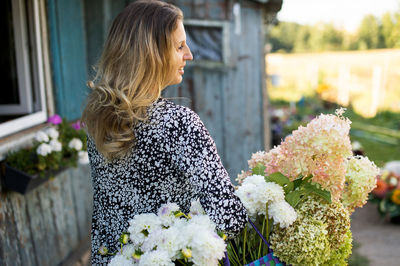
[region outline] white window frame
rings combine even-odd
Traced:
[[[18,84],[25,92],[26,98],[22,97],[21,100],[27,101],[30,103],[26,103],[28,110],[33,111],[31,96],[32,98],[32,84],[34,84],[36,90],[38,90],[38,95],[40,99],[40,110],[6,122],[0,123],[0,138],[44,122],[47,120],[47,116],[45,86],[45,77],[44,73],[42,35],[43,20],[40,19],[43,12],[43,9],[40,4],[43,5],[43,1],[32,0],[33,21],[31,21],[34,31],[33,38],[35,58],[32,63],[33,69],[32,77],[30,70],[30,58],[28,53],[27,42],[29,32],[26,26],[25,20],[29,18],[25,11],[26,10],[24,0],[12,0],[13,19],[15,36],[17,34],[16,43]],[[21,54],[17,54],[22,50]],[[5,104],[5,108],[9,108]],[[31,82],[33,79],[34,83]]]

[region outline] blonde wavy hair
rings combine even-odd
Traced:
[[[98,63],[96,75],[93,81],[89,81],[87,85],[91,88],[81,120],[87,132],[93,139],[99,152],[108,160],[120,158],[127,154],[135,144],[134,126],[140,121],[146,120],[146,109],[159,98],[162,90],[168,83],[168,75],[171,71],[170,60],[174,45],[172,39],[172,34],[177,27],[178,20],[183,20],[183,15],[181,10],[173,5],[158,1],[136,1],[127,6],[115,19],[110,29],[102,54]]]

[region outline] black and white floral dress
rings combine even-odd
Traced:
[[[184,212],[189,212],[191,201],[198,199],[206,212],[216,224],[218,229],[232,235],[237,233],[244,227],[247,217],[245,210],[241,202],[234,194],[234,188],[217,152],[215,144],[198,115],[189,109],[161,98],[149,107],[149,119],[145,122],[139,122],[134,130],[137,138],[136,146],[129,155],[122,159],[107,163],[97,150],[92,139],[88,137],[88,148],[94,192],[94,198],[92,228],[92,265],[106,265],[111,258],[102,256],[97,252],[102,245],[108,248],[110,252],[115,252],[118,247],[118,239],[121,233],[127,230],[129,220],[137,214],[146,213],[157,213],[158,208],[165,203],[177,203]]]

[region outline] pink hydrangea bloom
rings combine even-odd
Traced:
[[[57,125],[62,123],[62,118],[57,114],[54,115],[48,118],[47,122],[48,122],[54,125]]]
[[[330,191],[333,200],[339,200],[344,186],[346,170],[346,158],[352,155],[351,144],[349,134],[351,121],[346,118],[342,117],[342,111],[338,110],[337,115],[326,115],[322,114],[313,120],[305,127],[300,127],[284,140],[281,145],[264,154],[263,159],[266,166],[266,173],[271,174],[278,171],[293,180],[297,178],[300,174],[304,176],[313,175],[312,181],[321,184],[322,187]],[[255,161],[262,161],[258,158],[260,154],[256,154]]]

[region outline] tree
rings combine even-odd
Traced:
[[[364,44],[366,49],[374,49],[383,47],[381,39],[382,40],[379,22],[377,18],[373,15],[366,15],[363,19],[359,28],[358,35],[359,33],[359,41],[360,43],[359,48],[361,48]]]
[[[277,26],[273,27],[269,33],[268,37],[269,41],[272,45],[272,51],[274,52],[279,51],[292,52],[294,47],[295,42],[298,30],[299,29],[301,25],[296,23],[290,22],[280,22]]]
[[[384,43],[386,48],[400,48],[400,14],[398,13],[394,13],[386,12],[382,17],[382,34]]]

